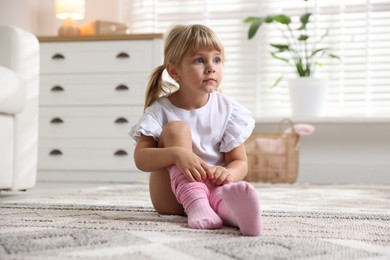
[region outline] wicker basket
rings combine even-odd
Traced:
[[[248,158],[248,173],[245,179],[246,181],[255,182],[286,183],[294,183],[298,176],[299,155],[300,143],[300,136],[294,132],[293,123],[290,119],[283,119],[279,124],[279,131],[274,133],[253,133],[248,139],[245,144]],[[285,133],[283,129],[286,125],[290,127],[292,131],[289,133]]]

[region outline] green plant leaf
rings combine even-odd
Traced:
[[[317,54],[321,54],[326,53],[327,50],[330,50],[330,48],[321,48],[319,49],[313,50],[313,51],[309,57],[311,58],[312,57],[316,55]]]
[[[297,71],[298,75],[301,77],[303,77],[307,75],[307,73],[303,66],[302,60],[300,57],[297,62],[296,60],[296,66],[295,64]],[[310,70],[309,73],[310,75]]]
[[[244,23],[251,23],[250,27],[248,31],[248,39],[252,39],[254,37],[262,23],[263,23],[264,19],[265,18],[259,17],[249,17],[244,20]]]
[[[301,25],[298,29],[298,30],[302,30],[306,29],[306,26],[309,22],[310,16],[313,14],[309,13],[306,13],[301,16],[300,17]]]
[[[341,58],[337,55],[329,53],[328,55],[330,58],[337,59],[340,61],[341,61]]]
[[[277,52],[271,52],[271,56],[276,59],[283,61],[287,63],[289,63],[289,60],[285,58],[281,57],[277,55]]]
[[[330,53],[327,52],[327,51],[332,49],[328,48],[320,48],[322,49],[318,49],[314,51],[313,52],[310,56],[310,58],[314,56],[319,53],[322,54],[319,56],[324,56],[322,55],[327,54],[328,56],[328,57],[339,60],[340,62],[341,60],[341,58],[337,55]]]
[[[274,22],[274,17],[276,16],[272,15],[267,15],[269,16],[266,16],[264,20],[265,22],[266,23],[270,23]]]
[[[260,17],[248,17],[242,22],[247,23],[252,23],[260,19]]]
[[[278,15],[276,15],[273,17],[274,21],[275,21],[281,24],[287,25],[291,23],[291,18],[289,16],[282,14]]]
[[[319,48],[321,49],[314,50],[310,56],[310,58],[311,58],[317,54],[322,54],[319,56],[324,56],[322,55],[327,54],[328,56],[328,57],[339,60],[340,62],[341,60],[341,58],[337,55],[330,53],[328,53],[328,50],[331,50],[331,48]]]
[[[291,49],[289,47],[289,45],[283,44],[270,44],[271,46],[279,50],[279,52],[289,51],[287,50]]]
[[[283,77],[283,75],[282,75],[278,77],[276,81],[272,84],[270,88],[274,88],[275,87],[282,81]]]
[[[300,35],[298,39],[300,41],[305,41],[310,37],[307,35]]]
[[[330,30],[326,30],[325,32],[321,37],[319,41],[320,42],[328,35],[329,31]]]

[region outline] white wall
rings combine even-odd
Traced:
[[[37,0],[0,0],[0,24],[13,25],[20,27],[28,31],[34,32],[36,26],[36,18],[34,14],[35,10],[35,6],[37,5]]]
[[[62,22],[55,17],[55,0],[0,0],[0,24],[14,25],[25,29],[36,35],[41,36],[57,35],[57,31]],[[85,7],[86,11],[84,19],[76,22],[80,25],[86,24],[95,20],[112,21],[119,21],[119,0],[85,0]]]

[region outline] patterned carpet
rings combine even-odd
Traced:
[[[195,230],[188,228],[186,218],[178,216],[162,216],[155,213],[149,200],[147,184],[137,183],[126,185],[115,185],[67,194],[12,201],[0,199],[0,259],[211,259],[215,260],[236,259],[390,259],[390,186],[322,186],[300,185],[256,185],[263,210],[264,232],[260,237],[241,237],[237,229],[225,227],[218,230]]]

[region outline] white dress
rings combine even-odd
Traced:
[[[224,157],[223,153],[228,152],[240,145],[249,137],[253,130],[254,126],[254,121],[249,110],[230,98],[219,92],[211,93],[208,101],[203,107],[193,110],[188,110],[176,108],[165,96],[155,101],[147,108],[137,124],[133,126],[129,134],[132,137],[137,141],[141,134],[153,137],[157,142],[163,128],[166,123],[172,121],[180,121],[184,122],[190,127],[192,135],[194,152],[207,163],[210,165],[217,165],[224,166]]]

